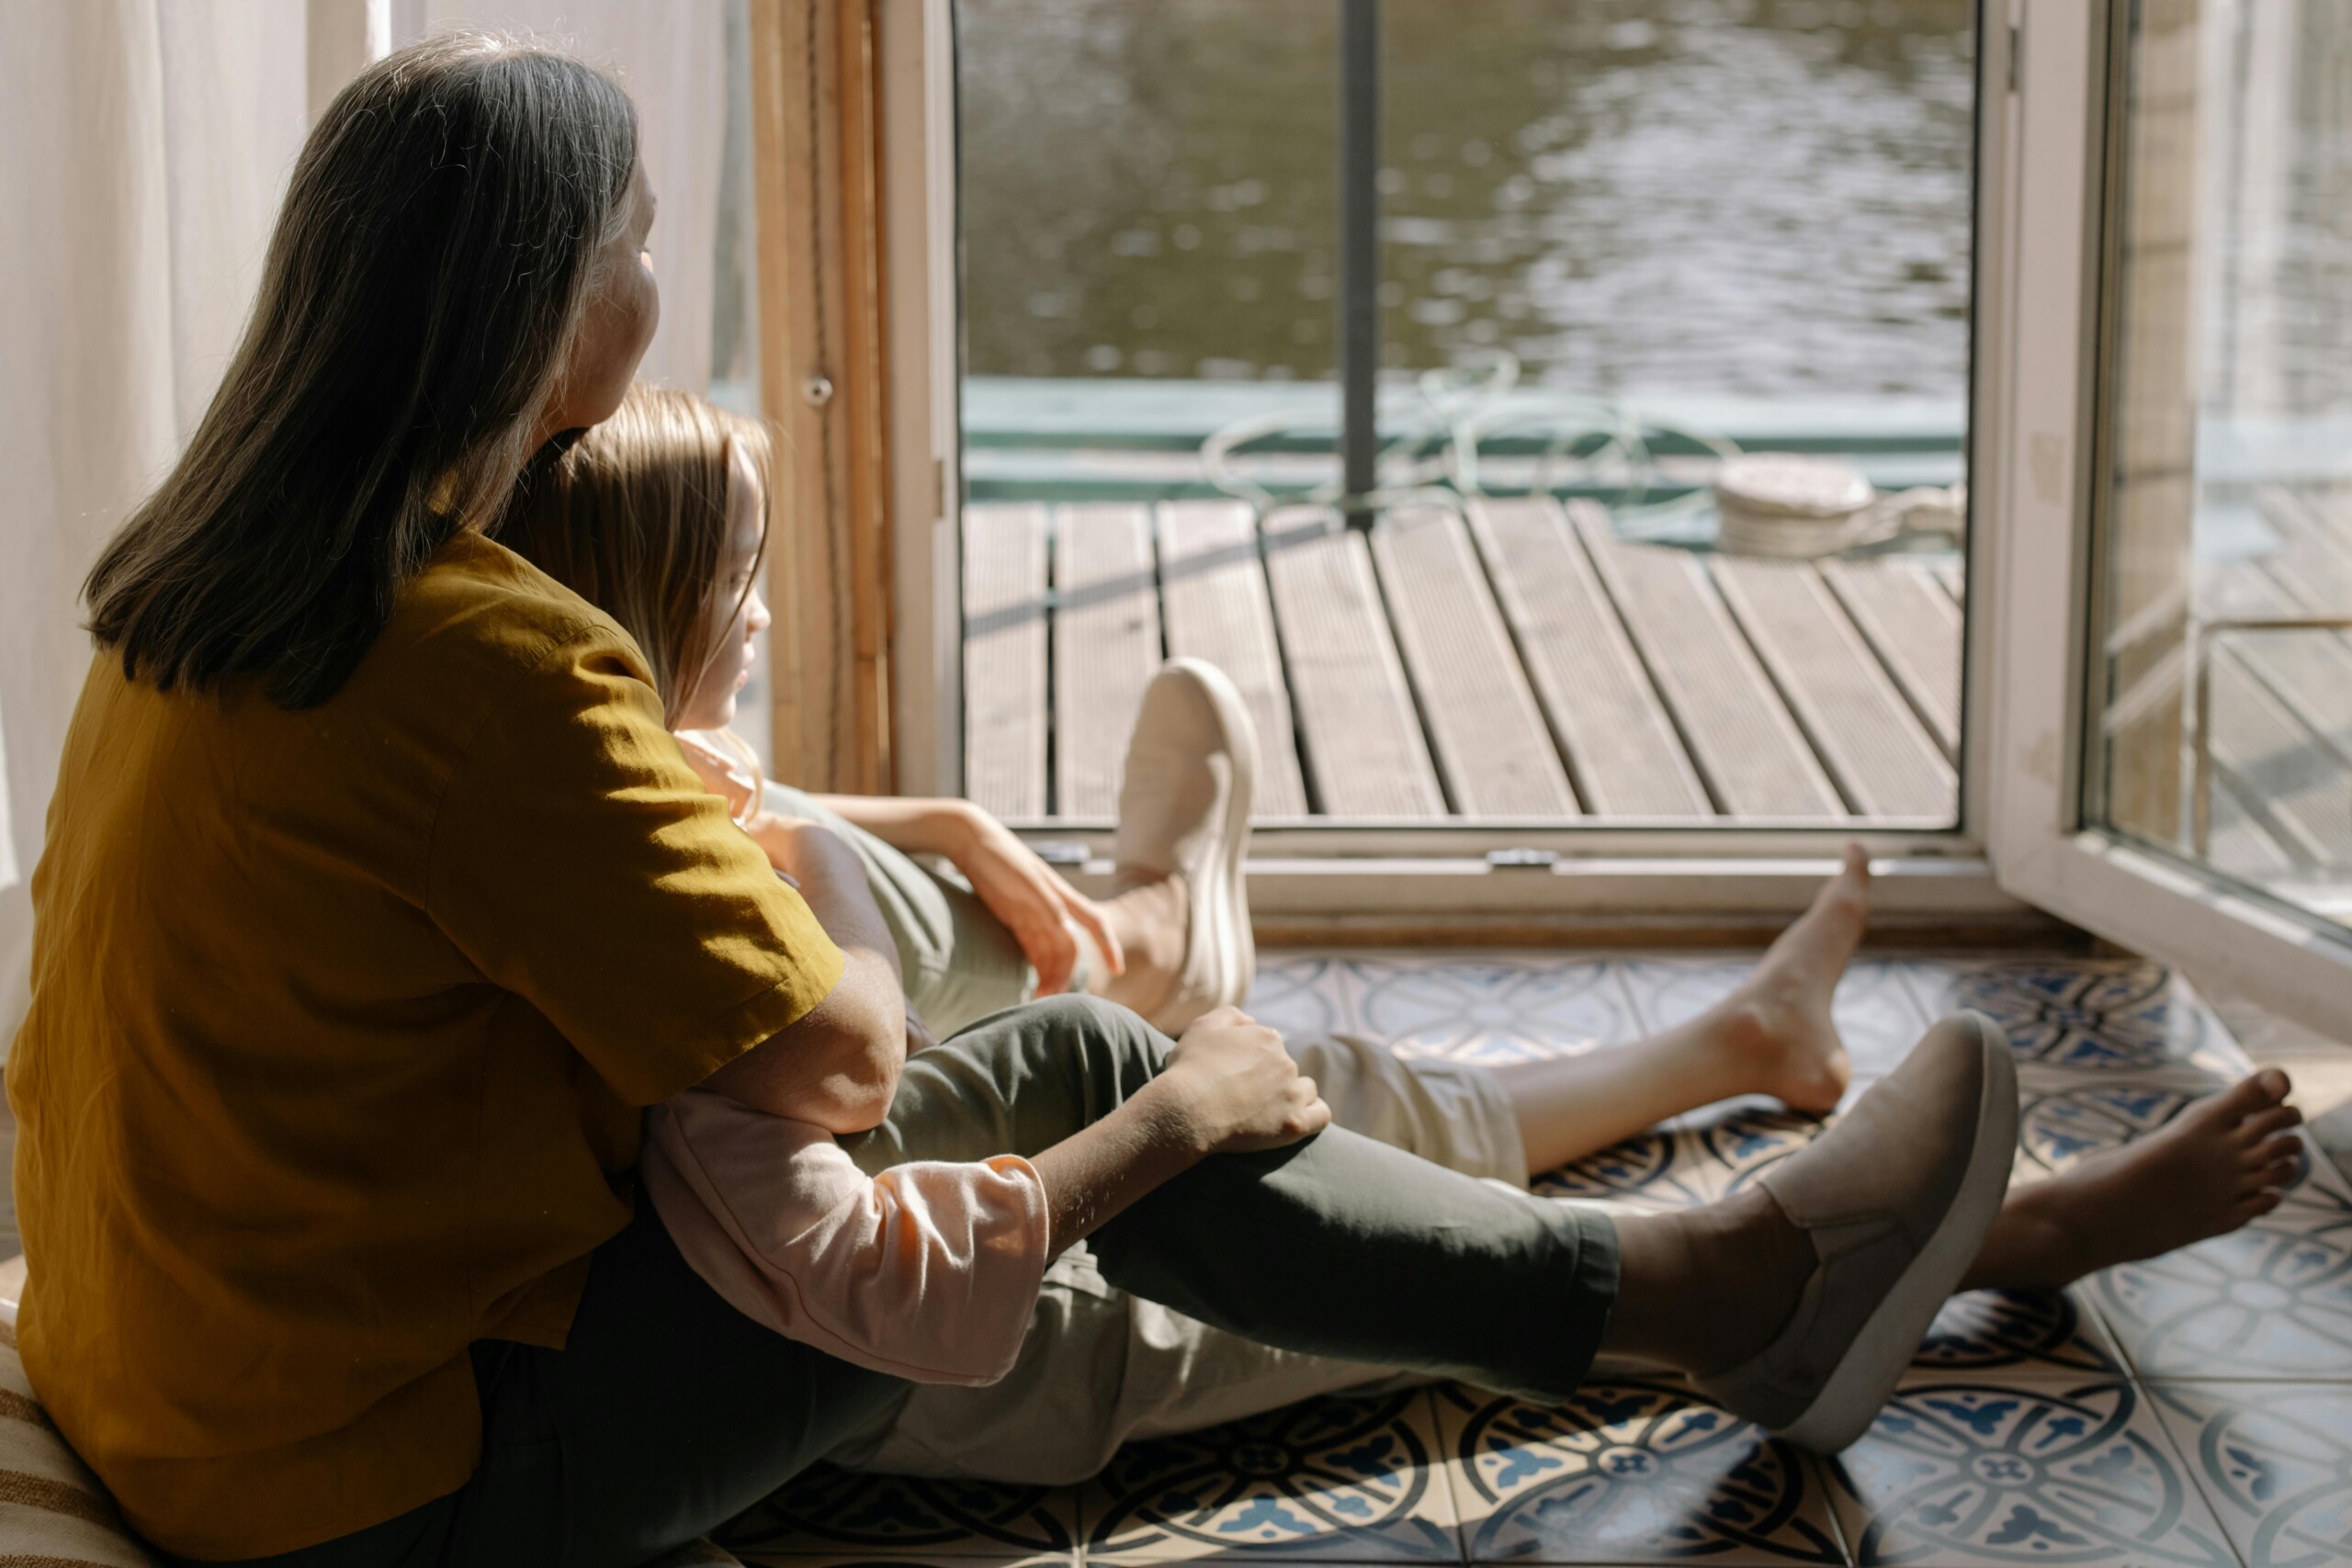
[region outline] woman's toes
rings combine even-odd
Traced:
[[[2301,1139],[2292,1133],[2283,1133],[2266,1139],[2247,1153],[2245,1163],[2251,1168],[2262,1168],[2281,1163],[2300,1163],[2301,1155]]]
[[[2271,1137],[2299,1126],[2303,1119],[2300,1108],[2290,1105],[2278,1105],[2243,1119],[2237,1127],[2237,1136],[2248,1145],[2258,1145]]]
[[[2233,1124],[2278,1107],[2290,1087],[2284,1074],[2274,1068],[2252,1074],[2195,1106],[2194,1115]]]

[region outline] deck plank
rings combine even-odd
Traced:
[[[1114,818],[1127,739],[1148,683],[1162,661],[1159,616],[1148,508],[1140,504],[1065,504],[1055,513],[1053,649],[1055,805],[1060,818]]]
[[[1938,560],[1928,567],[1929,573],[1956,604],[1965,608],[1965,567],[1961,559]]]
[[[1441,507],[1406,507],[1390,512],[1370,534],[1371,551],[1386,590],[1397,643],[1428,720],[1429,735],[1455,810],[1462,816],[1570,818],[1579,815],[1578,804],[1461,518]]]
[[[1897,558],[1822,563],[1821,574],[1937,742],[1947,761],[1957,761],[1962,693],[1962,615],[1957,604],[1924,563]]]
[[[1724,814],[1737,818],[1814,821],[1844,820],[1847,808],[1692,553],[1616,540],[1601,509],[1580,503],[1570,510],[1600,575],[1690,744],[1694,761]]]
[[[1956,779],[1951,768],[1811,563],[1718,555],[1710,562],[1716,584],[1855,814],[1866,817],[1949,817],[1956,808]]]
[[[2223,873],[2258,883],[2287,879],[2296,872],[2296,863],[2238,797],[2228,776],[2217,775],[2212,784],[2209,847],[2210,863]]]
[[[2264,560],[2264,566],[2308,614],[2352,615],[2352,540],[2339,540],[2324,504],[2309,495],[2275,487],[2262,493],[2262,511],[2280,534],[2280,547]]]
[[[2352,868],[2352,770],[2281,705],[2233,649],[2224,648],[2212,654],[2212,753],[2217,773],[2246,806],[2262,827],[2299,861],[2335,870]]]
[[[1292,508],[1268,518],[1266,536],[1268,576],[1288,659],[1303,750],[1314,776],[1321,811],[1332,817],[1431,818],[1444,815],[1446,807],[1374,576],[1369,551],[1360,532],[1323,530],[1331,514]]]
[[[2222,645],[2301,733],[2300,741],[2284,729],[2266,726],[2278,749],[2267,758],[2243,750],[2245,739],[2221,713],[2223,685],[2216,665],[2214,755],[2216,763],[2249,785],[2269,776],[2296,781],[2324,793],[2330,772],[2352,782],[2352,649],[2339,636],[2321,630],[2233,633]],[[2206,617],[2273,618],[2309,613],[2271,573],[2251,559],[2209,565],[2199,570],[2198,604]],[[2307,844],[2331,841],[2324,821],[2319,833],[2301,836]],[[2278,809],[2290,822],[2300,809],[2290,805]],[[2257,797],[2256,810],[2267,813],[2271,803]]]
[[[1708,818],[1714,811],[1662,701],[1558,502],[1544,498],[1474,499],[1469,507],[1470,532],[1487,561],[1500,607],[1518,637],[1532,682],[1587,810],[1604,818]]]
[[[1238,501],[1165,502],[1156,509],[1168,650],[1171,656],[1198,658],[1216,665],[1234,682],[1259,731],[1260,762],[1254,813],[1256,819],[1301,818],[1307,814],[1307,802],[1295,739],[1292,705],[1280,661],[1267,586],[1250,510]]]
[[[966,795],[999,817],[1014,819],[1042,818],[1047,811],[1046,767],[1046,510],[1041,504],[1010,503],[968,506],[963,512],[965,635]]]

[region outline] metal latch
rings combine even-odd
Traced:
[[[1559,858],[1556,852],[1547,850],[1522,847],[1493,850],[1487,852],[1486,860],[1490,869],[1522,869],[1544,870],[1557,864]]]

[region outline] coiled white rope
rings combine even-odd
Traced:
[[[1965,487],[1924,487],[1883,495],[1851,465],[1798,454],[1746,453],[1734,441],[1714,433],[1644,421],[1621,403],[1561,395],[1506,401],[1519,379],[1521,362],[1507,350],[1493,350],[1471,368],[1427,371],[1417,378],[1420,417],[1383,446],[1377,468],[1388,479],[1363,496],[1349,497],[1337,478],[1281,496],[1238,469],[1235,459],[1250,446],[1291,430],[1314,427],[1329,417],[1327,409],[1285,410],[1233,423],[1212,433],[1199,448],[1204,475],[1216,489],[1247,502],[1260,519],[1282,504],[1375,510],[1429,504],[1458,512],[1467,498],[1485,495],[1482,447],[1503,433],[1548,428],[1554,433],[1535,457],[1524,493],[1543,494],[1566,482],[1605,483],[1630,498],[1611,508],[1612,525],[1623,538],[1688,536],[1691,521],[1711,508],[1717,513],[1716,549],[1751,555],[1810,559],[1921,534],[1960,536],[1964,531]],[[1664,483],[1652,445],[1659,437],[1702,448],[1718,459],[1713,483],[1655,502],[1642,499],[1651,487]]]

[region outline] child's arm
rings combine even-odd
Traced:
[[[824,796],[820,803],[858,827],[905,852],[938,854],[952,863],[971,885],[975,893],[1013,936],[1038,976],[1038,994],[1048,995],[1067,990],[1079,959],[1079,945],[1069,928],[1072,922],[1092,938],[1113,976],[1125,971],[1124,951],[1101,906],[1074,889],[998,818],[968,801],[878,796]]]
[[[686,1262],[737,1309],[770,1328],[859,1365],[922,1382],[980,1383],[1003,1376],[1017,1357],[1047,1261],[1208,1155],[1283,1145],[1319,1130],[1330,1118],[1311,1080],[1300,1077],[1274,1032],[1224,1009],[1188,1030],[1160,1076],[1103,1118],[1029,1160],[1009,1153],[978,1163],[910,1162],[867,1179],[834,1140],[808,1124],[760,1114],[721,1096],[690,1090],[653,1112],[641,1169],[647,1192]]]

